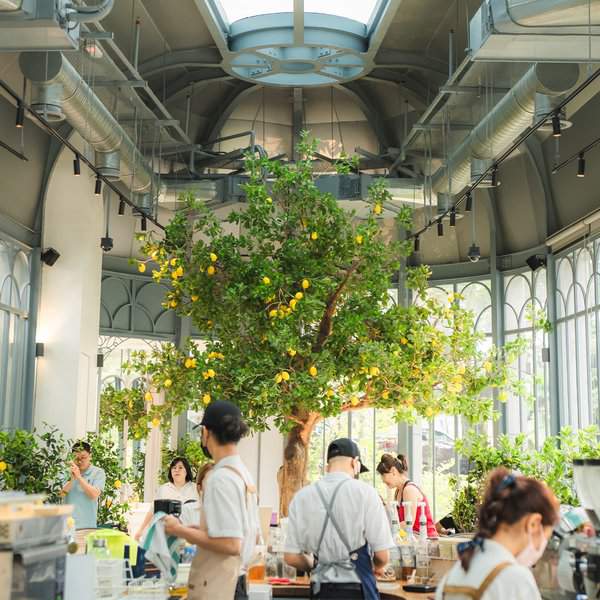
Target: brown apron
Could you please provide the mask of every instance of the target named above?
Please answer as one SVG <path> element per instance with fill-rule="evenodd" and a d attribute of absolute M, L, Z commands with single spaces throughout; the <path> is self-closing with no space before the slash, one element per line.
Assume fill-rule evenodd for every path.
<path fill-rule="evenodd" d="M 204 549 L 199 548 L 193 560 L 190 571 L 187 600 L 233 600 L 242 565 L 242 557 L 218 553 Z M 227 468 L 236 473 L 244 482 L 246 497 L 246 505 L 248 508 L 248 498 L 250 494 L 255 493 L 253 486 L 249 486 L 240 472 L 232 466 L 225 465 L 221 468 Z M 208 531 L 204 509 L 201 516 L 200 527 L 201 531 Z"/>
<path fill-rule="evenodd" d="M 442 598 L 445 600 L 448 596 L 459 595 L 464 595 L 468 596 L 473 600 L 481 600 L 482 596 L 502 570 L 514 564 L 510 562 L 503 562 L 494 567 L 490 573 L 486 577 L 478 589 L 466 586 L 459 586 L 445 585 L 443 589 Z"/>

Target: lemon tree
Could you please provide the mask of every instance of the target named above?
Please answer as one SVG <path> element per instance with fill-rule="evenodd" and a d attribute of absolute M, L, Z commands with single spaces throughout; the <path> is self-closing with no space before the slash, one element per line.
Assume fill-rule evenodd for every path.
<path fill-rule="evenodd" d="M 305 482 L 309 436 L 318 419 L 369 406 L 392 408 L 399 420 L 412 421 L 419 417 L 431 418 L 440 413 L 459 414 L 474 422 L 494 417 L 491 395 L 482 393 L 491 386 L 512 387 L 507 366 L 519 350 L 519 341 L 484 353 L 470 312 L 461 308 L 460 297 L 452 295 L 444 302 L 427 296 L 428 267 L 409 268 L 406 279 L 417 301 L 410 306 L 394 305 L 387 290 L 412 246 L 408 241 L 391 243 L 384 239 L 378 217 L 390 196 L 382 180 L 369 188 L 370 215 L 361 219 L 343 210 L 332 195 L 320 192 L 315 183 L 313 169 L 315 146 L 304 135 L 299 148 L 301 159 L 290 165 L 262 158 L 247 158 L 249 181 L 245 186 L 247 202 L 242 210 L 230 212 L 225 228 L 201 202 L 190 196 L 168 225 L 163 240 L 146 233 L 140 237 L 145 259 L 138 262 L 140 271 L 152 270 L 154 280 L 171 282 L 163 306 L 191 319 L 208 343 L 202 352 L 191 343 L 183 351 L 173 347 L 148 359 L 144 366 L 154 386 L 173 399 L 164 410 L 198 408 L 218 397 L 237 403 L 254 430 L 264 429 L 270 419 L 287 437 L 282 476 L 283 502 Z M 403 208 L 396 218 L 399 230 L 411 230 L 411 209 Z M 347 174 L 354 165 L 345 159 L 337 166 Z"/>

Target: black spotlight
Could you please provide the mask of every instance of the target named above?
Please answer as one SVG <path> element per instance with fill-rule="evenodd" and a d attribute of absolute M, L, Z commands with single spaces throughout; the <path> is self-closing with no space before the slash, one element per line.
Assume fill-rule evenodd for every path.
<path fill-rule="evenodd" d="M 444 235 L 443 224 L 441 217 L 437 222 L 437 232 L 440 237 Z"/>
<path fill-rule="evenodd" d="M 75 154 L 75 158 L 73 160 L 73 172 L 74 176 L 80 176 L 81 172 L 80 158 L 78 154 Z"/>
<path fill-rule="evenodd" d="M 24 124 L 25 110 L 23 104 L 19 101 L 17 108 L 16 118 L 16 122 L 15 124 L 17 128 L 23 128 Z"/>
<path fill-rule="evenodd" d="M 147 221 L 146 216 L 142 216 L 141 221 L 141 230 L 142 232 L 146 232 L 147 230 Z"/>
<path fill-rule="evenodd" d="M 118 210 L 118 214 L 121 216 L 125 214 L 125 202 L 123 198 L 121 198 L 119 204 Z"/>
<path fill-rule="evenodd" d="M 560 116 L 556 113 L 552 118 L 552 135 L 556 138 L 561 137 L 562 132 L 561 131 L 561 127 Z"/>
<path fill-rule="evenodd" d="M 41 252 L 41 258 L 42 262 L 48 266 L 53 266 L 56 262 L 60 256 L 59 252 L 51 247 Z"/>
<path fill-rule="evenodd" d="M 585 176 L 585 160 L 584 155 L 582 152 L 579 156 L 578 160 L 578 164 L 577 177 L 582 178 L 586 177 Z"/>
<path fill-rule="evenodd" d="M 416 253 L 420 251 L 420 239 L 418 235 L 414 238 L 414 252 Z"/>
<path fill-rule="evenodd" d="M 102 191 L 102 181 L 98 175 L 97 174 L 95 184 L 94 193 L 96 196 L 100 196 Z"/>
<path fill-rule="evenodd" d="M 455 227 L 456 225 L 456 207 L 454 206 L 452 206 L 450 213 L 450 221 L 449 223 L 451 227 Z"/>
<path fill-rule="evenodd" d="M 465 208 L 464 207 L 465 212 L 470 212 L 472 211 L 473 201 L 472 194 L 469 190 L 466 195 Z"/>
<path fill-rule="evenodd" d="M 533 271 L 546 266 L 547 262 L 545 255 L 533 255 L 526 259 L 526 263 L 530 268 Z"/>
<path fill-rule="evenodd" d="M 113 238 L 112 238 L 107 235 L 107 236 L 101 238 L 100 245 L 102 249 L 104 252 L 108 252 L 112 250 L 114 246 Z"/>

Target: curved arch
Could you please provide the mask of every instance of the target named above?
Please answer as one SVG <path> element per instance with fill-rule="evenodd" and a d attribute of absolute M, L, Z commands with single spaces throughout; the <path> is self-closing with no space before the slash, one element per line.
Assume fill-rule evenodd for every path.
<path fill-rule="evenodd" d="M 128 299 L 131 303 L 132 299 L 131 293 L 130 291 L 124 280 L 120 277 L 111 275 L 108 275 L 102 279 L 101 286 L 106 282 L 109 281 L 118 281 L 125 291 Z"/>

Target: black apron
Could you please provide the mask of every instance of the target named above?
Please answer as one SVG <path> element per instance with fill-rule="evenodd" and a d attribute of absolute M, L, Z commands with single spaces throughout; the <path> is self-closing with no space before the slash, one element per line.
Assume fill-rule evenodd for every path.
<path fill-rule="evenodd" d="M 316 552 L 317 558 L 324 537 L 327 526 L 330 521 L 348 553 L 347 558 L 335 562 L 325 563 L 318 561 L 316 566 L 311 575 L 311 598 L 320 598 L 321 584 L 327 587 L 335 588 L 338 584 L 332 582 L 323 584 L 322 577 L 325 572 L 332 568 L 336 568 L 355 572 L 360 582 L 360 587 L 354 594 L 349 590 L 346 596 L 349 600 L 353 597 L 365 600 L 380 600 L 373 569 L 371 557 L 367 543 L 357 549 L 353 550 L 335 519 L 332 510 L 335 500 L 340 489 L 349 479 L 345 479 L 335 488 L 329 504 L 318 484 L 315 484 L 322 503 L 326 511 L 326 516 L 321 533 Z M 339 587 L 345 587 L 352 584 L 340 583 Z"/>

